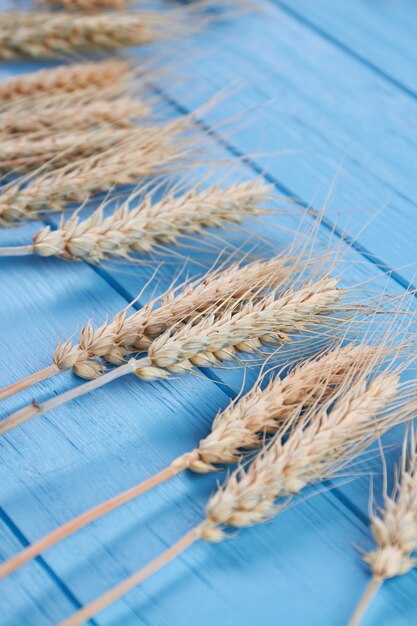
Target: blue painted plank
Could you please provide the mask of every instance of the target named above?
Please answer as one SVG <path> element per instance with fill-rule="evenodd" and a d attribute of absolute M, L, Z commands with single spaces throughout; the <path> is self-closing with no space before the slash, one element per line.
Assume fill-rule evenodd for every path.
<path fill-rule="evenodd" d="M 33 564 L 31 573 L 28 569 L 20 571 L 14 578 L 2 581 L 0 597 L 0 621 L 3 626 L 43 626 L 56 624 L 64 612 L 75 611 L 79 604 L 72 599 L 72 594 L 65 589 L 60 582 L 46 565 L 38 561 Z M 0 557 L 2 561 L 20 550 L 26 545 L 25 541 L 19 541 L 13 526 L 8 524 L 8 519 L 0 510 Z"/>
<path fill-rule="evenodd" d="M 393 269 L 416 262 L 415 247 L 408 234 L 414 227 L 416 192 L 413 182 L 415 153 L 416 127 L 408 122 L 416 117 L 417 103 L 371 70 L 277 8 L 262 4 L 265 15 L 249 16 L 211 30 L 200 37 L 205 54 L 195 60 L 184 53 L 179 71 L 193 76 L 193 90 L 179 90 L 175 95 L 182 105 L 190 109 L 200 104 L 226 85 L 242 85 L 217 108 L 204 117 L 210 124 L 252 109 L 253 124 L 249 124 L 243 115 L 240 131 L 228 132 L 227 141 L 241 153 L 254 155 L 253 159 L 260 168 L 266 168 L 279 189 L 286 189 L 319 208 L 334 182 L 329 210 L 334 220 L 351 235 L 356 235 L 371 221 L 358 240 L 372 254 L 382 259 Z M 387 224 L 395 224 L 389 246 L 381 246 Z M 408 280 L 414 276 L 415 267 L 402 270 Z M 257 153 L 269 153 L 267 157 L 255 157 Z"/>
<path fill-rule="evenodd" d="M 417 8 L 415 3 L 410 0 L 399 0 L 395 2 L 379 2 L 355 0 L 343 0 L 337 3 L 326 0 L 311 2 L 307 0 L 276 0 L 277 5 L 285 8 L 291 15 L 349 52 L 375 71 L 383 75 L 400 89 L 417 98 L 417 69 L 416 65 L 417 45 Z"/>

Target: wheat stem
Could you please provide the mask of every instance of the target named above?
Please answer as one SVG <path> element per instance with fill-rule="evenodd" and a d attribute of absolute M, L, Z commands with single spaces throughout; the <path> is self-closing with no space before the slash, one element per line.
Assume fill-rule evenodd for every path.
<path fill-rule="evenodd" d="M 58 626 L 76 626 L 83 623 L 97 613 L 101 611 L 129 591 L 144 581 L 179 555 L 194 543 L 201 538 L 205 524 L 203 523 L 194 528 L 186 534 L 176 543 L 154 560 L 105 594 L 67 619 L 61 622 Z"/>
<path fill-rule="evenodd" d="M 53 364 L 19 381 L 0 390 L 0 401 L 35 384 L 42 381 L 49 379 L 58 374 L 60 371 L 55 364 Z"/>
<path fill-rule="evenodd" d="M 0 566 L 0 579 L 6 577 L 25 564 L 43 552 L 87 525 L 117 508 L 167 480 L 173 477 L 187 467 L 189 461 L 185 456 L 181 463 L 180 460 L 154 475 L 147 480 L 121 493 L 63 524 L 53 531 L 35 542 L 29 546 L 5 563 Z"/>
<path fill-rule="evenodd" d="M 24 256 L 33 254 L 33 244 L 28 245 L 3 247 L 0 247 L 0 256 Z M 1 399 L 1 394 L 0 397 Z"/>
<path fill-rule="evenodd" d="M 41 403 L 33 402 L 29 405 L 11 415 L 0 422 L 0 435 L 4 434 L 9 431 L 24 423 L 35 416 L 56 408 L 67 402 L 79 397 L 99 388 L 105 384 L 130 373 L 134 372 L 136 366 L 142 361 L 132 359 L 129 363 L 109 371 L 106 375 L 69 390 Z"/>
<path fill-rule="evenodd" d="M 372 578 L 364 592 L 360 600 L 350 621 L 349 622 L 348 626 L 360 626 L 363 618 L 369 606 L 373 600 L 376 596 L 381 587 L 383 581 Z"/>

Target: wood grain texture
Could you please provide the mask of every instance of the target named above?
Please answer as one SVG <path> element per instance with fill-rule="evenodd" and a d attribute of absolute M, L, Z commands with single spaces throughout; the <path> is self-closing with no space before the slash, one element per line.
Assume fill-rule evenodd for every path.
<path fill-rule="evenodd" d="M 284 8 L 293 16 L 309 27 L 319 32 L 322 37 L 330 39 L 334 44 L 344 48 L 351 54 L 355 56 L 377 73 L 381 73 L 401 90 L 417 97 L 417 70 L 416 66 L 417 44 L 415 35 L 417 27 L 417 8 L 415 4 L 406 0 L 395 2 L 364 2 L 352 0 L 347 11 L 344 3 L 335 4 L 327 0 L 319 0 L 313 3 L 306 0 L 296 0 L 292 3 L 285 0 L 277 0 L 276 4 Z"/>
<path fill-rule="evenodd" d="M 415 102 L 402 90 L 309 26 L 275 7 L 264 4 L 265 13 L 214 26 L 197 40 L 203 54 L 194 62 L 187 43 L 179 45 L 178 70 L 192 77 L 193 89 L 170 89 L 170 93 L 185 111 L 239 78 L 244 85 L 206 117 L 209 124 L 252 108 L 256 122 L 244 128 L 245 117 L 238 132 L 220 131 L 226 146 L 217 148 L 219 159 L 229 158 L 235 149 L 247 155 L 277 183 L 277 189 L 291 190 L 307 203 L 320 207 L 334 178 L 339 175 L 328 213 L 352 238 L 383 205 L 385 209 L 358 238 L 357 250 L 348 255 L 344 275 L 349 283 L 371 279 L 379 289 L 387 282 L 380 268 L 369 260 L 374 255 L 390 268 L 415 263 L 416 191 L 413 179 L 415 164 Z M 221 546 L 198 544 L 175 563 L 96 618 L 99 625 L 203 626 L 228 625 L 343 626 L 368 577 L 353 545 L 368 547 L 367 512 L 368 477 L 362 478 L 296 506 L 271 524 L 245 532 Z M 147 384 L 128 379 L 47 415 L 6 436 L 0 443 L 1 558 L 16 552 L 20 541 L 32 541 L 65 520 L 151 474 L 197 442 L 206 432 L 213 416 L 241 386 L 242 371 L 203 373 L 157 384 Z M 160 552 L 200 519 L 203 505 L 217 479 L 187 474 L 119 510 L 46 553 L 41 563 L 34 562 L 0 586 L 7 626 L 54 624 L 75 609 L 76 602 L 86 603 Z M 54 259 L 2 259 L 0 266 L 1 382 L 5 384 L 47 363 L 57 338 L 71 335 L 89 316 L 101 322 L 104 312 L 115 313 L 140 291 L 152 273 L 151 267 L 124 268 L 109 265 L 99 270 Z M 413 574 L 388 584 L 370 612 L 364 626 L 410 626 L 415 624 L 417 575 Z M 295 223 L 275 215 L 256 227 L 280 246 L 289 237 L 280 226 Z M 40 399 L 77 383 L 70 374 L 38 385 L 34 390 Z M 1 244 L 25 242 L 36 226 L 0 232 Z M 398 270 L 388 288 L 398 294 L 415 269 Z M 1 415 L 31 399 L 33 390 L 1 404 Z M 163 292 L 178 267 L 169 266 L 161 272 L 156 292 Z M 350 13 L 349 0 L 338 3 L 333 25 Z M 366 33 L 367 12 L 379 13 L 375 3 L 363 2 L 362 32 Z M 393 42 L 391 36 L 379 43 L 379 50 L 401 50 L 401 41 Z M 330 231 L 323 227 L 318 239 L 324 248 Z M 258 153 L 290 150 L 278 156 L 261 158 Z M 236 175 L 254 173 L 250 164 Z M 399 442 L 401 433 L 393 433 L 388 441 Z M 398 61 L 385 70 L 400 70 Z M 412 0 L 400 4 L 412 11 Z M 146 289 L 142 301 L 150 297 L 152 288 Z M 251 369 L 247 384 L 257 373 Z M 196 262 L 192 271 L 202 270 Z"/>

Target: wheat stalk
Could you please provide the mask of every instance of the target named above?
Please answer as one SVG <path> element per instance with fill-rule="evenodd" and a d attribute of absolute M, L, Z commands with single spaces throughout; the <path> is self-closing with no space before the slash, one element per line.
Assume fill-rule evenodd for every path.
<path fill-rule="evenodd" d="M 265 434 L 272 434 L 282 427 L 282 423 L 289 422 L 294 415 L 298 416 L 302 411 L 331 396 L 344 381 L 363 372 L 376 352 L 372 346 L 349 344 L 335 349 L 322 356 L 297 366 L 284 378 L 277 377 L 263 390 L 258 384 L 243 397 L 230 403 L 229 407 L 219 413 L 213 422 L 210 434 L 201 440 L 195 449 L 177 458 L 166 468 L 150 478 L 119 494 L 66 523 L 28 547 L 0 567 L 0 578 L 8 575 L 41 553 L 85 526 L 174 476 L 187 468 L 197 472 L 206 473 L 217 470 L 216 465 L 235 463 L 247 449 L 252 451 L 261 445 Z"/>
<path fill-rule="evenodd" d="M 335 311 L 343 310 L 343 305 L 339 305 L 341 290 L 336 287 L 337 280 L 325 276 L 318 280 L 307 283 L 297 289 L 291 289 L 275 298 L 274 293 L 260 299 L 244 303 L 236 309 L 227 310 L 217 317 L 214 312 L 204 315 L 199 322 L 186 324 L 177 330 L 172 329 L 154 340 L 148 348 L 147 356 L 142 358 L 132 358 L 126 363 L 95 379 L 41 403 L 34 402 L 30 405 L 14 413 L 0 422 L 0 435 L 34 417 L 98 388 L 116 379 L 131 373 L 145 381 L 169 378 L 170 375 L 191 372 L 195 366 L 217 366 L 224 361 L 235 359 L 240 352 L 255 353 L 264 345 L 282 345 L 291 341 L 291 336 L 319 327 L 323 327 L 325 318 Z"/>
<path fill-rule="evenodd" d="M 133 352 L 146 351 L 154 339 L 179 323 L 185 323 L 197 320 L 215 305 L 218 313 L 222 312 L 218 302 L 223 302 L 225 307 L 232 306 L 235 302 L 249 299 L 266 289 L 277 288 L 291 277 L 295 278 L 298 259 L 283 254 L 268 261 L 256 261 L 246 265 L 235 264 L 224 271 L 212 271 L 197 280 L 178 289 L 171 288 L 160 298 L 155 299 L 128 317 L 126 307 L 118 312 L 111 321 L 105 323 L 95 330 L 90 321 L 82 328 L 78 344 L 74 345 L 68 340 L 58 344 L 53 355 L 53 364 L 1 390 L 0 399 L 5 398 L 32 385 L 72 368 L 75 374 L 84 378 L 95 378 L 103 373 L 107 367 L 95 358 L 101 358 L 116 365 L 124 363 L 127 355 Z"/>
<path fill-rule="evenodd" d="M 46 211 L 62 211 L 69 202 L 85 202 L 93 192 L 112 189 L 116 185 L 132 183 L 139 178 L 154 174 L 170 164 L 184 159 L 187 153 L 186 146 L 193 138 L 181 138 L 182 132 L 190 128 L 191 115 L 179 120 L 158 126 L 130 131 L 127 140 L 105 151 L 88 158 L 79 160 L 67 166 L 33 177 L 23 188 L 20 182 L 8 184 L 0 196 L 0 226 L 10 226 L 25 220 L 36 220 Z"/>
<path fill-rule="evenodd" d="M 107 126 L 125 128 L 133 127 L 134 122 L 149 115 L 150 107 L 145 101 L 124 97 L 109 99 L 97 99 L 93 101 L 89 98 L 80 96 L 76 98 L 61 97 L 49 100 L 45 103 L 42 98 L 40 103 L 29 106 L 12 106 L 0 113 L 0 133 L 4 134 L 3 141 L 7 140 L 7 135 L 38 133 L 32 137 L 32 141 L 52 131 L 72 131 L 76 129 L 84 129 Z M 3 159 L 4 157 L 4 144 L 2 143 Z M 30 142 L 30 137 L 26 137 L 26 141 Z M 19 140 L 13 137 L 14 142 Z"/>
<path fill-rule="evenodd" d="M 126 83 L 133 75 L 132 69 L 124 59 L 113 59 L 96 62 L 84 62 L 56 68 L 39 70 L 0 81 L 0 101 L 9 102 L 25 98 L 35 98 L 56 95 L 67 95 L 79 92 L 91 92 L 96 94 L 99 89 L 112 87 L 121 83 Z"/>
<path fill-rule="evenodd" d="M 409 416 L 410 406 L 392 407 L 400 390 L 399 379 L 395 373 L 383 373 L 370 382 L 358 380 L 345 386 L 333 406 L 333 397 L 326 406 L 311 407 L 302 423 L 291 428 L 285 427 L 256 457 L 248 469 L 241 468 L 231 475 L 225 486 L 220 488 L 209 500 L 204 521 L 190 531 L 168 550 L 152 562 L 61 623 L 60 626 L 77 626 L 93 616 L 143 581 L 199 539 L 211 542 L 218 542 L 230 536 L 226 531 L 228 527 L 243 528 L 259 524 L 271 519 L 287 506 L 285 502 L 278 507 L 275 501 L 299 494 L 306 486 L 331 478 L 362 452 L 373 441 L 390 427 Z"/>
<path fill-rule="evenodd" d="M 58 229 L 53 231 L 49 226 L 43 228 L 34 236 L 32 245 L 20 247 L 21 253 L 49 256 L 55 255 L 72 260 L 84 260 L 96 264 L 113 257 L 131 260 L 134 253 L 151 254 L 161 244 L 178 245 L 178 237 L 193 234 L 202 234 L 204 227 L 222 228 L 228 223 L 240 223 L 245 217 L 259 215 L 265 212 L 261 205 L 268 197 L 270 188 L 259 181 L 249 181 L 224 188 L 214 185 L 201 191 L 196 187 L 180 197 L 171 192 L 159 202 L 152 203 L 153 193 L 149 192 L 136 207 L 131 208 L 131 199 L 124 203 L 111 214 L 105 217 L 102 206 L 85 220 L 81 220 L 76 213 L 66 221 L 62 218 Z M 0 256 L 4 255 L 10 248 L 0 249 Z"/>
<path fill-rule="evenodd" d="M 181 35 L 187 32 L 186 11 L 179 12 L 174 10 L 162 12 L 133 11 L 129 12 L 117 12 L 89 15 L 59 12 L 59 13 L 38 12 L 26 13 L 3 13 L 0 17 L 0 58 L 9 60 L 25 56 L 38 58 L 59 57 L 72 54 L 94 51 L 111 51 L 126 47 L 144 45 L 159 40 Z"/>
<path fill-rule="evenodd" d="M 359 626 L 368 607 L 386 579 L 405 574 L 415 568 L 417 563 L 414 555 L 417 550 L 417 454 L 414 435 L 410 440 L 406 437 L 403 448 L 402 462 L 398 470 L 396 483 L 392 496 L 384 495 L 384 507 L 372 515 L 371 522 L 371 529 L 377 548 L 365 555 L 364 560 L 371 568 L 372 577 L 350 621 L 348 626 Z"/>

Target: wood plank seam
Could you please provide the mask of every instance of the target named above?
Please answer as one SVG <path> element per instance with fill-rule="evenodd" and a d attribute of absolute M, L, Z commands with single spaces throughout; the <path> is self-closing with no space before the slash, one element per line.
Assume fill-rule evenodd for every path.
<path fill-rule="evenodd" d="M 42 556 L 38 556 L 35 560 L 47 575 L 73 605 L 75 609 L 82 608 L 82 604 L 64 582 L 53 569 L 51 566 L 49 566 Z M 31 544 L 30 542 L 16 524 L 3 509 L 0 505 L 0 518 L 24 548 Z M 90 623 L 97 626 L 97 622 L 92 619 Z"/>
<path fill-rule="evenodd" d="M 252 169 L 252 171 L 261 176 L 268 182 L 274 186 L 276 190 L 298 204 L 301 208 L 308 209 L 316 218 L 320 215 L 319 211 L 306 201 L 295 194 L 275 177 L 259 166 L 253 158 L 249 157 L 229 142 L 224 139 L 203 120 L 196 120 L 207 133 L 213 139 L 235 157 L 239 158 L 243 163 Z M 385 274 L 389 275 L 391 279 L 406 290 L 408 289 L 416 291 L 417 287 L 392 268 L 381 259 L 375 255 L 363 245 L 356 241 L 341 229 L 336 226 L 329 218 L 321 217 L 321 225 L 330 232 L 334 234 L 351 248 L 357 252 L 366 260 L 373 264 Z M 166 100 L 181 113 L 185 115 L 192 113 L 186 107 L 167 95 L 165 95 Z M 159 95 L 165 96 L 163 90 L 158 90 Z M 417 297 L 417 293 L 414 293 L 414 297 Z"/>

